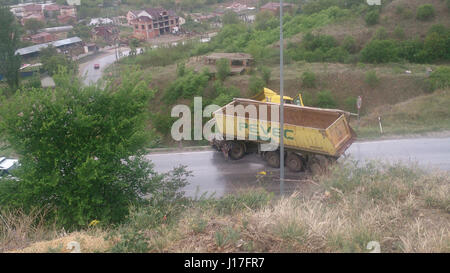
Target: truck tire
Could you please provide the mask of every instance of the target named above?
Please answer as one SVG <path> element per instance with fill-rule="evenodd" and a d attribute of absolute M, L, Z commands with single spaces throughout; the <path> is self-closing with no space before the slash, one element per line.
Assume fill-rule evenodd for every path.
<path fill-rule="evenodd" d="M 236 142 L 236 141 L 231 143 L 231 148 L 229 152 L 229 154 L 230 158 L 234 160 L 238 160 L 243 158 L 245 154 L 245 144 L 242 142 Z"/>
<path fill-rule="evenodd" d="M 289 169 L 290 170 L 294 172 L 298 172 L 302 171 L 303 167 L 303 162 L 302 158 L 298 155 L 294 153 L 291 153 L 287 156 L 286 161 L 286 165 Z"/>
<path fill-rule="evenodd" d="M 280 153 L 275 151 L 270 151 L 265 154 L 265 157 L 269 165 L 270 166 L 274 168 L 280 168 Z"/>

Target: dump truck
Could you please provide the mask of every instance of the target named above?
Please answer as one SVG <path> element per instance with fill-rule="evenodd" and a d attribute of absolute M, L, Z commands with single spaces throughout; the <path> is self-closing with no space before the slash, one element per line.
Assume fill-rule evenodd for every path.
<path fill-rule="evenodd" d="M 280 105 L 277 103 L 238 98 L 213 113 L 213 118 L 216 128 L 216 132 L 210 139 L 212 146 L 232 160 L 238 160 L 251 153 L 257 153 L 272 167 L 280 167 L 280 158 L 279 145 L 280 135 L 284 136 L 285 158 L 285 164 L 292 171 L 297 172 L 319 167 L 324 168 L 337 159 L 348 149 L 355 140 L 356 134 L 349 125 L 350 113 L 335 109 L 327 109 L 299 106 L 292 104 L 284 104 L 285 121 L 283 134 L 281 132 L 278 117 L 272 114 L 272 107 L 274 112 L 279 111 Z M 228 107 L 247 109 L 243 111 L 235 111 L 231 113 L 227 112 Z M 273 149 L 266 149 L 269 143 L 276 143 Z M 257 110 L 252 112 L 250 107 Z M 263 112 L 266 107 L 265 115 Z"/>

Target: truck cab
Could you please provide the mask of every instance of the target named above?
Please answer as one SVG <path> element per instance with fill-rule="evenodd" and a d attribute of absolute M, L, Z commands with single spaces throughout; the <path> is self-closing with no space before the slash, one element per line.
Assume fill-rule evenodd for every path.
<path fill-rule="evenodd" d="M 282 103 L 281 102 L 280 95 L 279 95 L 275 92 L 267 88 L 264 88 L 264 90 L 251 98 L 249 99 L 254 100 L 256 100 L 262 102 Z M 284 103 L 289 104 L 294 104 L 300 106 L 304 106 L 301 94 L 299 94 L 294 98 L 288 96 L 284 96 Z"/>

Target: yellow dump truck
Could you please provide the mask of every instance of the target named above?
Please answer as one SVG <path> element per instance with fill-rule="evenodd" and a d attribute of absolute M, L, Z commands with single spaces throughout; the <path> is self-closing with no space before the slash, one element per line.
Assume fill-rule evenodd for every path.
<path fill-rule="evenodd" d="M 213 113 L 217 134 L 211 139 L 213 147 L 223 152 L 225 156 L 237 161 L 249 153 L 258 153 L 273 167 L 279 167 L 280 163 L 279 143 L 281 134 L 284 138 L 286 166 L 293 171 L 301 171 L 315 164 L 323 166 L 339 158 L 354 141 L 356 136 L 349 124 L 348 120 L 350 113 L 341 110 L 304 107 L 291 104 L 284 104 L 285 121 L 284 132 L 281 133 L 278 115 L 271 114 L 279 112 L 279 104 L 246 99 L 234 99 L 232 102 Z M 264 149 L 270 142 L 275 149 Z"/>

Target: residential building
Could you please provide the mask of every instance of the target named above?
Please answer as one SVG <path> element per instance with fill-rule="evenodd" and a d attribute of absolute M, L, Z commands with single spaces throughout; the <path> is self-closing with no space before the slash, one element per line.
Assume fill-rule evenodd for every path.
<path fill-rule="evenodd" d="M 51 34 L 46 32 L 43 32 L 30 36 L 31 41 L 35 44 L 39 44 L 51 42 L 54 40 L 54 36 Z"/>
<path fill-rule="evenodd" d="M 118 31 L 115 27 L 111 26 L 96 26 L 98 27 L 94 27 L 92 31 L 92 35 L 95 41 L 96 40 L 101 39 L 107 42 L 112 42 L 116 39 L 118 38 Z"/>
<path fill-rule="evenodd" d="M 273 13 L 274 15 L 278 15 L 280 12 L 280 3 L 278 2 L 269 2 L 260 8 L 260 11 L 267 11 Z M 294 5 L 289 3 L 284 3 L 283 6 L 283 11 L 287 13 L 292 11 L 294 7 Z"/>
<path fill-rule="evenodd" d="M 172 33 L 179 28 L 180 24 L 179 18 L 173 11 L 167 10 L 160 8 L 150 8 L 144 10 L 137 14 L 137 17 L 131 21 L 131 25 L 133 25 L 134 32 L 133 35 L 137 38 L 143 40 L 147 40 L 163 35 Z"/>
<path fill-rule="evenodd" d="M 61 6 L 60 9 L 60 14 L 65 16 L 69 16 L 76 17 L 77 15 L 76 11 L 76 7 L 74 6 Z"/>

